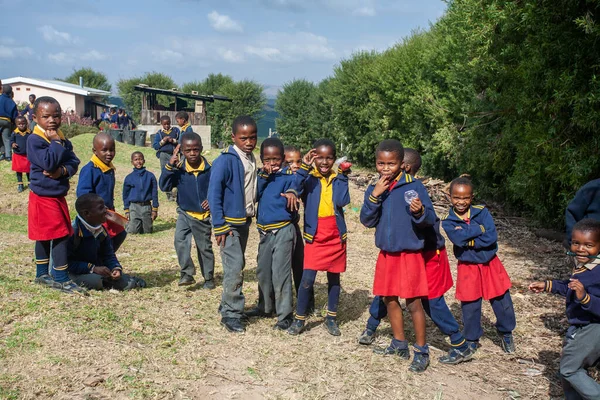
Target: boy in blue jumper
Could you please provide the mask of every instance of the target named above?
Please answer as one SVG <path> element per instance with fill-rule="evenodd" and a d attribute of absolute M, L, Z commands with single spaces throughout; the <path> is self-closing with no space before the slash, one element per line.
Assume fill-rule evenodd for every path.
<path fill-rule="evenodd" d="M 102 132 L 94 136 L 93 145 L 93 155 L 89 163 L 84 166 L 81 170 L 76 193 L 78 197 L 87 193 L 94 193 L 100 195 L 103 199 L 108 209 L 113 212 L 108 215 L 107 220 L 104 225 L 111 239 L 114 250 L 116 253 L 126 238 L 127 233 L 114 213 L 115 208 L 114 203 L 115 175 L 115 168 L 112 162 L 115 155 L 115 141 L 109 134 Z"/>
<path fill-rule="evenodd" d="M 423 308 L 428 315 L 443 334 L 449 336 L 452 348 L 448 353 L 439 359 L 441 363 L 453 365 L 470 360 L 474 354 L 462 334 L 458 323 L 452 314 L 444 298 L 444 293 L 451 288 L 453 284 L 447 254 L 445 248 L 445 240 L 440 233 L 440 219 L 436 217 L 435 224 L 431 227 L 427 227 L 421 230 L 425 240 L 423 251 L 429 290 L 428 298 L 422 298 Z M 387 308 L 381 296 L 375 296 L 369 309 L 370 315 L 366 328 L 359 338 L 359 344 L 368 345 L 374 343 L 375 333 L 382 319 L 387 316 Z M 420 168 L 422 163 L 420 155 L 416 150 L 409 148 L 404 148 L 404 171 L 408 174 L 414 176 Z"/>
<path fill-rule="evenodd" d="M 569 324 L 562 353 L 559 372 L 561 377 L 566 400 L 595 399 L 600 399 L 600 384 L 588 375 L 587 371 L 600 357 L 600 267 L 600 221 L 591 219 L 584 219 L 573 225 L 569 255 L 573 256 L 576 264 L 569 279 L 565 280 L 559 280 L 537 281 L 530 284 L 529 289 L 536 293 L 545 291 L 560 295 L 566 298 L 566 313 Z"/>
<path fill-rule="evenodd" d="M 183 111 L 179 111 L 176 115 L 175 117 L 181 134 L 187 133 L 191 133 L 194 131 L 193 130 L 189 122 L 189 116 L 187 112 Z"/>
<path fill-rule="evenodd" d="M 23 178 L 23 173 L 25 173 L 29 182 L 30 170 L 30 164 L 27 158 L 27 140 L 31 134 L 31 132 L 27 127 L 27 121 L 25 117 L 20 116 L 16 118 L 16 128 L 11 135 L 10 142 L 13 154 L 12 157 L 12 170 L 16 172 L 18 187 L 18 192 L 20 193 L 24 191 Z"/>
<path fill-rule="evenodd" d="M 13 99 L 13 93 L 12 86 L 8 85 L 4 85 L 2 88 L 2 93 L 0 96 L 0 147 L 3 151 L 0 155 L 0 160 L 6 159 L 7 161 L 11 161 L 11 157 L 10 138 L 13 124 L 18 116 L 18 110 L 16 104 Z"/>
<path fill-rule="evenodd" d="M 89 289 L 101 290 L 105 289 L 128 290 L 138 287 L 142 288 L 147 285 L 142 279 L 123 274 L 122 268 L 114 252 L 108 234 L 102 224 L 106 222 L 108 211 L 103 200 L 99 195 L 88 193 L 77 198 L 75 205 L 77 216 L 73 224 L 74 233 L 69 240 L 68 245 L 69 277 L 78 284 Z"/>
<path fill-rule="evenodd" d="M 590 218 L 600 221 L 600 179 L 596 179 L 587 183 L 578 190 L 576 194 L 567 207 L 565 212 L 566 228 L 566 239 L 570 240 L 573 227 L 577 222 L 583 219 Z"/>
<path fill-rule="evenodd" d="M 284 149 L 283 144 L 278 138 L 267 138 L 262 142 L 260 151 L 263 167 L 258 176 L 258 202 L 257 225 L 260 235 L 257 268 L 256 272 L 259 288 L 259 300 L 257 308 L 254 313 L 258 316 L 268 316 L 276 312 L 277 320 L 274 328 L 284 331 L 288 329 L 293 321 L 292 262 L 292 257 L 296 234 L 293 222 L 296 218 L 298 203 L 295 177 L 289 168 L 281 168 L 284 161 Z M 252 311 L 245 314 L 251 316 Z"/>
<path fill-rule="evenodd" d="M 157 133 L 154 137 L 153 148 L 157 151 L 156 154 L 160 161 L 161 171 L 162 172 L 174 154 L 174 150 L 179 141 L 180 133 L 179 129 L 175 127 L 171 127 L 171 121 L 169 116 L 163 115 L 160 120 L 162 128 Z M 172 196 L 172 191 L 166 192 L 167 200 L 171 201 L 174 200 Z"/>
<path fill-rule="evenodd" d="M 180 275 L 179 286 L 187 286 L 195 283 L 195 268 L 191 255 L 191 238 L 193 237 L 197 247 L 198 257 L 202 275 L 205 280 L 204 289 L 214 289 L 214 256 L 212 248 L 210 214 L 207 198 L 207 193 L 211 176 L 211 164 L 201 155 L 203 148 L 201 138 L 195 133 L 187 133 L 182 135 L 180 144 L 174 149 L 174 153 L 160 175 L 160 188 L 164 191 L 170 191 L 177 186 L 178 219 L 177 219 L 174 243 L 181 271 Z M 179 153 L 180 146 L 185 159 L 179 162 Z"/>
<path fill-rule="evenodd" d="M 125 179 L 123 186 L 123 197 L 125 213 L 129 221 L 127 232 L 137 234 L 152 233 L 152 228 L 153 222 L 157 217 L 159 204 L 158 199 L 158 185 L 155 175 L 144 167 L 145 161 L 143 153 L 137 151 L 132 153 L 131 158 L 131 162 L 134 168 L 132 172 Z"/>
<path fill-rule="evenodd" d="M 29 102 L 21 112 L 20 115 L 26 117 L 29 125 L 29 129 L 32 130 L 35 126 L 35 122 L 33 119 L 33 112 L 34 104 L 36 100 L 36 95 L 34 94 L 30 94 L 29 97 Z"/>
<path fill-rule="evenodd" d="M 250 116 L 239 116 L 232 123 L 232 140 L 234 144 L 227 149 L 214 161 L 208 193 L 208 199 L 212 215 L 212 222 L 217 243 L 220 247 L 223 267 L 223 291 L 220 308 L 222 317 L 221 324 L 229 331 L 235 333 L 242 333 L 246 330 L 241 321 L 243 314 L 245 299 L 242 291 L 243 281 L 243 271 L 245 264 L 245 253 L 251 220 L 255 213 L 257 190 L 257 174 L 256 159 L 252 153 L 257 144 L 257 124 Z"/>

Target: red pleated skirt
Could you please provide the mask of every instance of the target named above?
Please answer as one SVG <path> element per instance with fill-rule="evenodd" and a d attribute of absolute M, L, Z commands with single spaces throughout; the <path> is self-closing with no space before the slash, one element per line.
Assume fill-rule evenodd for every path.
<path fill-rule="evenodd" d="M 30 191 L 29 195 L 28 214 L 28 235 L 30 240 L 43 241 L 56 239 L 72 235 L 73 231 L 67 203 L 64 197 L 47 197 L 39 196 Z"/>
<path fill-rule="evenodd" d="M 341 240 L 335 216 L 318 218 L 317 230 L 312 243 L 305 243 L 304 252 L 304 269 L 337 273 L 345 272 L 346 268 L 346 243 Z"/>
<path fill-rule="evenodd" d="M 453 285 L 453 281 L 450 268 L 450 265 L 446 249 L 445 247 L 441 249 L 423 252 L 428 285 L 428 298 L 431 299 L 437 298 L 443 296 Z"/>
<path fill-rule="evenodd" d="M 30 171 L 30 163 L 26 156 L 25 155 L 15 154 L 13 152 L 12 157 L 12 170 L 16 172 L 27 173 L 31 172 Z"/>
<path fill-rule="evenodd" d="M 373 289 L 373 294 L 379 296 L 395 296 L 406 299 L 428 296 L 428 289 L 427 276 L 424 259 L 421 252 L 398 252 L 392 253 L 384 251 L 380 251 L 376 266 Z"/>
<path fill-rule="evenodd" d="M 503 265 L 497 256 L 493 256 L 495 257 L 486 264 L 475 264 L 459 262 L 457 268 L 458 272 L 457 277 L 456 294 L 456 298 L 461 301 L 473 301 L 481 298 L 489 300 L 502 295 L 511 287 L 511 281 Z"/>

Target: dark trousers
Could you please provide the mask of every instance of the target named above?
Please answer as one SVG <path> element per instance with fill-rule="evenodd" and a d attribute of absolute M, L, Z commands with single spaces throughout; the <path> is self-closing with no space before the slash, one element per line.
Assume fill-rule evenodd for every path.
<path fill-rule="evenodd" d="M 304 241 L 302 232 L 298 224 L 294 223 L 294 228 L 296 233 L 296 237 L 294 245 L 292 260 L 292 267 L 293 281 L 296 292 L 296 296 L 298 296 L 299 291 L 303 273 L 304 261 Z M 312 312 L 314 310 L 315 306 L 314 290 L 311 289 L 309 295 L 308 312 Z"/>
<path fill-rule="evenodd" d="M 304 269 L 302 280 L 298 296 L 296 314 L 296 319 L 305 319 L 308 311 L 310 294 L 313 292 L 314 284 L 318 271 L 314 270 Z M 327 272 L 328 288 L 328 303 L 327 318 L 336 318 L 339 298 L 341 292 L 340 277 L 340 273 L 335 273 Z"/>
<path fill-rule="evenodd" d="M 169 154 L 164 152 L 160 152 L 159 154 L 159 158 L 161 171 L 162 174 L 162 172 L 172 156 L 172 154 Z M 170 191 L 168 192 L 164 192 L 171 194 L 172 192 Z"/>
<path fill-rule="evenodd" d="M 178 216 L 174 239 L 174 243 L 181 271 L 181 275 L 195 275 L 195 266 L 191 256 L 191 240 L 193 236 L 196 246 L 198 259 L 202 275 L 205 280 L 210 282 L 214 277 L 214 256 L 211 237 L 212 229 L 210 219 L 200 220 L 194 218 L 178 207 Z"/>
<path fill-rule="evenodd" d="M 125 240 L 127 235 L 127 231 L 123 229 L 123 231 L 119 233 L 115 236 L 111 238 L 111 240 L 113 247 L 114 252 L 116 253 L 117 251 L 121 246 Z"/>
<path fill-rule="evenodd" d="M 585 326 L 570 326 L 566 335 L 559 370 L 566 400 L 578 400 L 583 399 L 587 400 L 600 399 L 600 384 L 589 376 L 586 369 L 592 366 L 600 357 L 600 324 L 593 323 Z"/>
<path fill-rule="evenodd" d="M 295 227 L 291 224 L 273 232 L 261 232 L 258 252 L 256 273 L 259 287 L 259 296 L 258 309 L 266 313 L 276 312 L 279 322 L 292 317 L 293 308 L 292 271 L 292 252 L 296 237 Z"/>
<path fill-rule="evenodd" d="M 131 234 L 137 234 L 152 233 L 152 227 L 153 223 L 152 218 L 152 208 L 150 202 L 144 203 L 135 203 L 131 202 L 129 209 L 129 222 L 127 228 L 127 232 Z"/>
<path fill-rule="evenodd" d="M 73 274 L 69 273 L 69 276 L 73 282 L 80 286 L 93 290 L 113 289 L 122 291 L 128 288 L 130 281 L 132 277 L 126 274 L 122 274 L 120 279 L 116 280 L 113 280 L 109 278 L 105 278 L 100 275 L 94 273 L 86 274 Z"/>
<path fill-rule="evenodd" d="M 512 300 L 508 289 L 504 294 L 489 300 L 497 320 L 495 325 L 498 332 L 503 335 L 510 334 L 516 326 L 516 320 Z M 469 341 L 478 341 L 483 334 L 483 330 L 481 326 L 481 316 L 482 298 L 468 302 L 461 302 L 462 313 L 463 315 L 464 337 Z"/>
<path fill-rule="evenodd" d="M 239 319 L 242 317 L 245 303 L 245 298 L 242 291 L 243 281 L 243 272 L 245 265 L 245 253 L 251 221 L 249 217 L 244 225 L 239 225 L 231 226 L 231 235 L 227 234 L 224 246 L 220 248 L 223 270 L 223 289 L 221 303 L 219 309 L 222 317 Z"/>
<path fill-rule="evenodd" d="M 10 138 L 12 130 L 12 126 L 11 122 L 6 120 L 0 119 L 0 134 L 2 141 L 2 149 L 4 152 L 6 158 L 11 158 L 11 152 L 12 150 L 10 144 Z"/>

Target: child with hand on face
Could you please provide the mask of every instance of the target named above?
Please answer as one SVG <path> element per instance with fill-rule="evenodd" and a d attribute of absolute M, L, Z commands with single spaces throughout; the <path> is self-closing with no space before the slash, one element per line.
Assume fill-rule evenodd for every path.
<path fill-rule="evenodd" d="M 137 151 L 132 153 L 131 158 L 131 162 L 134 168 L 132 172 L 126 177 L 123 186 L 123 197 L 125 213 L 129 221 L 127 232 L 137 234 L 152 233 L 152 229 L 153 221 L 157 218 L 157 214 L 159 205 L 158 198 L 158 185 L 155 175 L 144 167 L 145 161 L 143 153 Z"/>
<path fill-rule="evenodd" d="M 23 173 L 25 173 L 29 182 L 30 172 L 30 163 L 27 158 L 27 140 L 31 134 L 31 132 L 27 127 L 27 119 L 23 116 L 16 117 L 16 125 L 17 127 L 13 132 L 10 139 L 10 143 L 12 150 L 12 170 L 16 172 L 18 187 L 18 192 L 20 193 L 24 191 L 23 178 Z"/>
<path fill-rule="evenodd" d="M 156 156 L 160 159 L 161 173 L 169 161 L 174 154 L 174 150 L 179 141 L 180 133 L 179 129 L 171 126 L 171 120 L 169 116 L 163 115 L 160 120 L 162 129 L 158 131 L 154 138 L 153 147 L 156 151 Z M 174 200 L 172 196 L 172 191 L 166 192 L 167 200 L 171 201 Z"/>
<path fill-rule="evenodd" d="M 570 248 L 568 254 L 574 258 L 576 264 L 569 279 L 563 280 L 551 280 L 534 282 L 529 285 L 529 289 L 536 293 L 549 292 L 563 296 L 566 300 L 566 313 L 569 324 L 567 331 L 561 358 L 559 371 L 566 400 L 593 399 L 600 399 L 600 384 L 587 374 L 587 369 L 594 365 L 600 357 L 600 270 L 600 221 L 592 219 L 583 219 L 576 223 L 571 229 Z"/>

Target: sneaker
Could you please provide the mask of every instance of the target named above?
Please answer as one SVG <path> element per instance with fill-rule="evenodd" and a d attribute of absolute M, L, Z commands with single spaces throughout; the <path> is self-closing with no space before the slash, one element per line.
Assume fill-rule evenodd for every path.
<path fill-rule="evenodd" d="M 409 367 L 409 371 L 417 373 L 421 373 L 425 371 L 429 365 L 430 361 L 429 358 L 430 358 L 428 353 L 421 353 L 419 352 L 414 354 L 413 360 L 410 366 Z"/>
<path fill-rule="evenodd" d="M 471 360 L 473 357 L 475 352 L 470 346 L 466 346 L 468 347 L 462 352 L 456 348 L 452 348 L 447 354 L 443 356 L 438 359 L 440 363 L 448 365 L 454 365 Z"/>
<path fill-rule="evenodd" d="M 512 334 L 504 334 L 506 335 L 502 335 L 501 339 L 502 348 L 505 353 L 510 354 L 514 353 L 515 351 L 515 346 L 513 336 Z"/>
<path fill-rule="evenodd" d="M 406 348 L 398 348 L 390 346 L 386 346 L 388 347 L 376 347 L 372 350 L 374 354 L 383 355 L 396 355 L 403 359 L 408 360 L 410 359 L 410 351 Z"/>
<path fill-rule="evenodd" d="M 288 330 L 287 329 L 288 334 L 293 335 L 298 335 L 304 331 L 305 327 L 305 321 L 294 319 L 294 320 Z"/>
<path fill-rule="evenodd" d="M 375 338 L 375 331 L 372 331 L 367 328 L 362 333 L 359 337 L 358 339 L 358 343 L 364 345 L 370 345 L 374 342 Z"/>
<path fill-rule="evenodd" d="M 66 293 L 72 294 L 76 294 L 84 296 L 89 296 L 89 293 L 85 288 L 81 287 L 74 282 L 70 280 L 69 281 L 60 283 L 61 285 L 61 290 Z"/>
<path fill-rule="evenodd" d="M 48 287 L 56 289 L 62 289 L 62 285 L 54 280 L 50 275 L 46 274 L 44 274 L 34 279 L 34 283 L 37 284 Z"/>
<path fill-rule="evenodd" d="M 209 280 L 205 281 L 205 282 L 203 286 L 203 290 L 204 289 L 210 290 L 215 289 L 216 286 L 213 280 Z"/>
<path fill-rule="evenodd" d="M 291 326 L 293 322 L 293 319 L 289 318 L 286 318 L 285 320 L 279 321 L 275 324 L 273 328 L 277 330 L 283 331 L 287 331 Z"/>
<path fill-rule="evenodd" d="M 245 332 L 245 328 L 241 322 L 241 320 L 237 318 L 233 318 L 223 317 L 221 320 L 221 325 L 225 327 L 229 332 L 234 333 L 243 333 Z"/>
<path fill-rule="evenodd" d="M 183 274 L 180 279 L 178 283 L 178 286 L 187 286 L 192 285 L 196 283 L 195 279 L 191 275 Z"/>
<path fill-rule="evenodd" d="M 24 187 L 23 184 L 19 184 L 18 187 L 18 193 L 22 193 L 24 191 Z"/>
<path fill-rule="evenodd" d="M 476 352 L 479 347 L 479 342 L 477 341 L 467 341 L 467 344 L 469 348 L 473 354 Z"/>
<path fill-rule="evenodd" d="M 329 334 L 333 336 L 341 336 L 341 333 L 337 323 L 336 319 L 332 318 L 326 318 L 325 321 L 325 327 Z"/>

